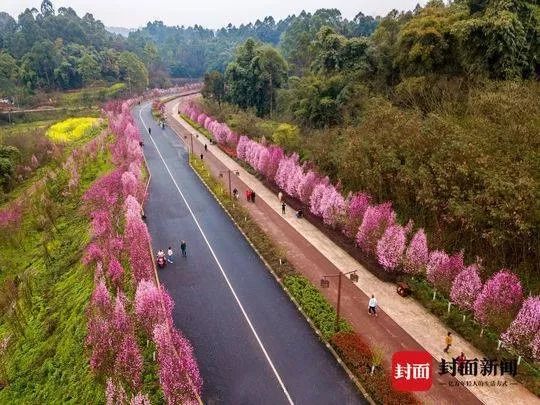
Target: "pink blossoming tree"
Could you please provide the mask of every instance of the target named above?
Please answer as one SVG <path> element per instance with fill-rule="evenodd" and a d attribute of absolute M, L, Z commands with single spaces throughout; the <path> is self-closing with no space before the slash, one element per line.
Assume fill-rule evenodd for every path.
<path fill-rule="evenodd" d="M 451 256 L 441 251 L 433 251 L 430 256 L 427 266 L 427 279 L 436 289 L 449 295 L 455 277 L 464 269 L 463 258 L 463 252 L 458 252 Z"/>
<path fill-rule="evenodd" d="M 527 356 L 533 356 L 534 350 L 533 342 L 540 329 L 540 296 L 532 296 L 525 300 L 517 316 L 512 322 L 501 338 L 505 346 L 513 348 L 521 354 Z"/>
<path fill-rule="evenodd" d="M 519 278 L 513 273 L 506 269 L 502 269 L 487 280 L 481 292 L 475 301 L 474 306 L 475 319 L 484 325 L 492 326 L 499 331 L 504 331 L 508 326 L 517 313 L 523 300 L 523 290 Z"/>
<path fill-rule="evenodd" d="M 200 391 L 202 386 L 202 380 L 196 363 L 193 356 L 193 351 L 188 341 L 176 330 L 170 331 L 166 324 L 156 324 L 153 334 L 154 343 L 156 344 L 160 383 L 163 390 L 167 404 L 196 404 L 196 398 L 195 394 L 200 395 Z"/>
<path fill-rule="evenodd" d="M 423 228 L 420 228 L 414 235 L 406 251 L 403 263 L 403 267 L 404 271 L 411 274 L 424 273 L 429 259 L 429 255 L 426 235 Z"/>
<path fill-rule="evenodd" d="M 402 226 L 396 224 L 388 227 L 381 238 L 377 243 L 377 258 L 379 263 L 388 271 L 393 271 L 397 269 L 401 262 L 405 248 L 406 237 L 405 230 Z"/>
<path fill-rule="evenodd" d="M 475 300 L 482 289 L 482 283 L 479 274 L 479 269 L 477 265 L 473 264 L 461 271 L 455 278 L 452 285 L 450 296 L 452 302 L 462 309 L 472 311 Z"/>
<path fill-rule="evenodd" d="M 356 236 L 356 243 L 365 253 L 376 254 L 377 242 L 387 228 L 395 223 L 395 215 L 390 202 L 369 206 L 366 210 L 363 219 Z"/>

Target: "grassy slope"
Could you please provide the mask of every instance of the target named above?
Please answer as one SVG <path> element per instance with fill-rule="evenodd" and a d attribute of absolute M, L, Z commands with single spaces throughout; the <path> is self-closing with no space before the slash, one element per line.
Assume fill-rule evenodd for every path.
<path fill-rule="evenodd" d="M 0 391 L 0 403 L 90 403 L 103 402 L 103 386 L 94 380 L 89 370 L 83 344 L 86 333 L 84 311 L 92 290 L 92 274 L 83 268 L 80 262 L 82 250 L 88 239 L 88 221 L 79 210 L 79 197 L 63 200 L 58 210 L 62 213 L 56 222 L 57 231 L 48 245 L 51 257 L 47 262 L 44 256 L 40 233 L 34 227 L 28 214 L 23 224 L 18 242 L 2 243 L 2 251 L 0 280 L 31 270 L 31 299 L 22 309 L 25 320 L 22 337 L 14 339 L 5 359 L 10 385 Z M 86 167 L 81 176 L 81 190 L 86 189 L 94 179 L 111 169 L 106 155 L 101 155 L 99 159 Z M 3 318 L 0 327 L 0 335 L 7 333 L 7 320 Z"/>

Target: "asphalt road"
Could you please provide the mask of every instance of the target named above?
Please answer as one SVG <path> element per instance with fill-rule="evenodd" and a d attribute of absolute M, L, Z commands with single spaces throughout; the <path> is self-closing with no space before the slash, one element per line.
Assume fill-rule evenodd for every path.
<path fill-rule="evenodd" d="M 152 177 L 145 212 L 155 251 L 172 246 L 175 252 L 174 263 L 159 271 L 160 281 L 165 285 L 175 302 L 174 323 L 192 342 L 204 382 L 203 401 L 207 404 L 353 404 L 366 403 L 333 357 L 326 349 L 265 267 L 259 258 L 188 165 L 187 153 L 182 142 L 171 129 L 160 130 L 150 114 L 150 104 L 146 103 L 133 109 L 133 115 L 144 137 L 144 152 Z M 187 242 L 187 258 L 181 258 L 179 244 L 182 239 Z M 150 136 L 147 130 L 148 125 L 153 130 Z"/>

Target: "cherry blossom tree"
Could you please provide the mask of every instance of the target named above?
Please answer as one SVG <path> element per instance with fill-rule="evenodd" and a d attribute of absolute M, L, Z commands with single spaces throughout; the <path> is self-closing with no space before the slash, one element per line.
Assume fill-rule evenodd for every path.
<path fill-rule="evenodd" d="M 535 336 L 530 346 L 531 346 L 532 355 L 535 360 L 540 360 L 540 329 L 535 335 Z"/>
<path fill-rule="evenodd" d="M 124 336 L 119 348 L 114 365 L 114 370 L 115 376 L 123 381 L 134 391 L 138 390 L 140 388 L 143 365 L 143 359 L 141 353 L 134 336 L 131 333 Z"/>
<path fill-rule="evenodd" d="M 366 253 L 376 254 L 377 242 L 383 234 L 387 227 L 392 226 L 395 222 L 395 213 L 390 202 L 386 202 L 378 205 L 372 205 L 367 208 L 356 236 L 356 243 Z"/>
<path fill-rule="evenodd" d="M 249 145 L 250 140 L 247 136 L 243 135 L 239 137 L 239 139 L 236 150 L 237 156 L 240 160 L 245 160 L 246 156 L 246 150 Z"/>
<path fill-rule="evenodd" d="M 152 281 L 146 280 L 141 280 L 138 285 L 135 296 L 135 312 L 140 323 L 150 336 L 156 324 L 161 323 L 166 323 L 170 321 L 174 303 L 163 287 L 157 287 Z"/>
<path fill-rule="evenodd" d="M 278 186 L 280 188 L 284 191 L 286 191 L 290 175 L 296 169 L 294 168 L 298 166 L 299 158 L 298 154 L 294 153 L 291 156 L 285 157 L 280 161 L 276 173 L 274 181 Z"/>
<path fill-rule="evenodd" d="M 193 356 L 193 351 L 188 341 L 176 330 L 171 331 L 166 324 L 157 324 L 154 329 L 153 336 L 157 351 L 157 357 L 159 368 L 159 379 L 167 404 L 187 404 L 196 403 L 196 399 L 195 394 L 200 395 L 202 384 L 202 380 L 196 363 Z"/>
<path fill-rule="evenodd" d="M 484 325 L 488 325 L 493 326 L 496 330 L 501 331 L 505 330 L 517 313 L 523 300 L 523 290 L 519 278 L 513 273 L 506 269 L 502 269 L 487 280 L 481 292 L 475 301 L 474 306 L 475 319 Z"/>
<path fill-rule="evenodd" d="M 371 197 L 369 194 L 360 192 L 361 193 L 349 193 L 345 202 L 345 211 L 347 220 L 344 222 L 343 233 L 350 238 L 354 238 L 362 221 L 364 214 L 371 202 Z"/>
<path fill-rule="evenodd" d="M 310 204 L 310 198 L 313 192 L 314 188 L 320 181 L 320 176 L 315 172 L 309 169 L 300 180 L 297 185 L 296 189 L 295 194 L 304 204 Z"/>
<path fill-rule="evenodd" d="M 379 263 L 388 271 L 394 271 L 401 263 L 405 247 L 406 239 L 405 228 L 397 224 L 396 224 L 388 227 L 381 238 L 377 243 L 377 258 Z"/>
<path fill-rule="evenodd" d="M 127 197 L 129 195 L 138 196 L 138 191 L 139 183 L 135 175 L 130 171 L 126 171 L 121 175 L 122 188 L 124 197 Z"/>
<path fill-rule="evenodd" d="M 106 405 L 120 405 L 125 404 L 127 399 L 125 391 L 121 384 L 115 384 L 112 379 L 113 378 L 108 378 L 106 384 Z"/>
<path fill-rule="evenodd" d="M 427 266 L 427 279 L 436 289 L 449 295 L 455 277 L 464 269 L 463 258 L 463 251 L 458 252 L 451 256 L 441 251 L 433 251 L 430 256 Z"/>
<path fill-rule="evenodd" d="M 120 286 L 121 281 L 124 273 L 124 270 L 122 266 L 116 257 L 112 256 L 109 261 L 108 266 L 108 274 L 111 280 L 116 286 Z"/>
<path fill-rule="evenodd" d="M 482 289 L 482 283 L 479 274 L 479 269 L 478 265 L 474 264 L 467 267 L 456 276 L 453 282 L 450 295 L 452 302 L 462 309 L 472 311 L 475 300 Z"/>
<path fill-rule="evenodd" d="M 429 259 L 429 254 L 426 236 L 423 228 L 420 228 L 413 236 L 407 249 L 403 261 L 403 267 L 404 271 L 411 274 L 422 273 L 426 271 L 426 267 Z"/>
<path fill-rule="evenodd" d="M 532 357 L 535 350 L 533 342 L 540 330 L 540 296 L 531 296 L 526 299 L 516 317 L 512 322 L 501 338 L 505 346 L 514 348 L 521 354 Z"/>

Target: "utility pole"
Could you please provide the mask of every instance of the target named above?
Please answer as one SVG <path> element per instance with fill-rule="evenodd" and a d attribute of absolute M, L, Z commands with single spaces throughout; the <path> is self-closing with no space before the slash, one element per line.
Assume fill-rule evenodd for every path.
<path fill-rule="evenodd" d="M 330 284 L 328 278 L 338 277 L 338 292 L 336 313 L 335 328 L 335 332 L 339 332 L 340 310 L 341 293 L 342 279 L 343 276 L 350 275 L 351 281 L 356 282 L 358 281 L 358 276 L 355 270 L 349 272 L 329 275 L 324 275 L 320 282 L 321 288 L 328 288 Z"/>

